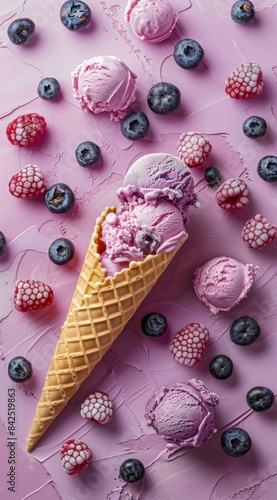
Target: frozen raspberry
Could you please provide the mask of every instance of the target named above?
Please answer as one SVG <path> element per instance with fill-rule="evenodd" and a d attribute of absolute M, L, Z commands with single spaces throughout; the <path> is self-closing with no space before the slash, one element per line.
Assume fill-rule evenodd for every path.
<path fill-rule="evenodd" d="M 85 469 L 92 460 L 92 452 L 90 448 L 83 442 L 79 440 L 71 439 L 63 444 L 61 451 L 61 461 L 62 469 L 68 474 L 72 476 L 79 474 Z"/>
<path fill-rule="evenodd" d="M 13 297 L 15 308 L 19 311 L 25 312 L 30 311 L 36 311 L 44 308 L 48 306 L 52 303 L 54 296 L 53 291 L 50 286 L 41 281 L 29 280 L 18 280 L 15 284 L 14 295 Z"/>
<path fill-rule="evenodd" d="M 81 416 L 86 419 L 89 419 L 96 423 L 103 424 L 110 422 L 113 414 L 113 404 L 111 399 L 109 395 L 101 391 L 97 391 L 89 395 L 86 399 L 81 406 Z"/>
<path fill-rule="evenodd" d="M 177 332 L 170 345 L 170 351 L 175 359 L 177 361 L 182 364 L 195 367 L 199 364 L 206 352 L 208 345 L 209 332 L 207 328 L 203 324 L 195 323 L 190 323 L 183 328 Z"/>
<path fill-rule="evenodd" d="M 235 69 L 227 79 L 225 83 L 225 92 L 230 95 L 230 97 L 237 99 L 243 99 L 247 98 L 252 97 L 261 93 L 263 86 L 263 74 L 260 67 L 258 63 L 244 62 Z"/>
<path fill-rule="evenodd" d="M 247 221 L 244 226 L 242 232 L 242 240 L 246 243 L 248 247 L 255 249 L 260 249 L 264 248 L 274 241 L 277 237 L 277 228 L 269 223 L 269 221 L 259 213 L 252 218 Z"/>
<path fill-rule="evenodd" d="M 192 168 L 200 166 L 206 161 L 212 149 L 212 147 L 208 140 L 199 133 L 195 132 L 188 132 L 181 135 L 177 143 L 177 153 L 180 159 L 188 166 Z"/>
<path fill-rule="evenodd" d="M 238 178 L 233 178 L 226 181 L 217 189 L 215 197 L 218 204 L 221 208 L 229 210 L 229 209 L 233 209 L 237 210 L 245 207 L 249 203 L 248 194 L 248 190 L 247 185 L 242 179 Z"/>
<path fill-rule="evenodd" d="M 33 198 L 38 196 L 46 191 L 46 186 L 44 182 L 44 177 L 40 170 L 38 166 L 30 164 L 23 168 L 16 174 L 12 177 L 9 183 L 9 190 L 11 194 L 19 198 Z"/>
<path fill-rule="evenodd" d="M 7 127 L 6 132 L 7 136 L 9 140 L 13 145 L 25 147 L 31 145 L 39 139 L 44 133 L 46 127 L 46 123 L 44 118 L 36 113 L 29 113 L 31 114 L 22 115 L 13 120 Z"/>

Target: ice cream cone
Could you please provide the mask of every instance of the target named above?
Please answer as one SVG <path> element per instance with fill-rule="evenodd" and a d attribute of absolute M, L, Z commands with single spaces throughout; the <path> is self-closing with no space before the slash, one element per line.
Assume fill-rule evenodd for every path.
<path fill-rule="evenodd" d="M 101 265 L 100 254 L 102 250 L 101 245 L 101 225 L 107 214 L 116 209 L 112 207 L 105 210 L 97 220 L 86 257 L 79 277 L 69 311 L 48 370 L 29 435 L 26 448 L 29 452 L 59 414 L 112 344 L 172 259 L 180 247 L 168 253 L 161 253 L 147 256 L 142 262 L 131 262 L 129 267 L 111 277 L 106 277 L 106 272 Z M 186 235 L 181 244 L 186 240 Z"/>

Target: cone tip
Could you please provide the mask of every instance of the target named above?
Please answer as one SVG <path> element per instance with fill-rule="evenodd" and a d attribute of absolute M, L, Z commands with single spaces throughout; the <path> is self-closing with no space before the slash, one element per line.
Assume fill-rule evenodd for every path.
<path fill-rule="evenodd" d="M 34 443 L 29 439 L 26 445 L 26 451 L 29 452 L 31 451 L 34 445 Z"/>

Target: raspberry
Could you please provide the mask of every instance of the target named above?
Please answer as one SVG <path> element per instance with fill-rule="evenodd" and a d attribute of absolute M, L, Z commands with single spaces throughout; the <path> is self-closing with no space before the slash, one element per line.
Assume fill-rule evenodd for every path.
<path fill-rule="evenodd" d="M 23 168 L 16 174 L 12 177 L 9 183 L 9 190 L 11 194 L 19 198 L 33 198 L 38 196 L 46 191 L 46 186 L 44 182 L 44 177 L 40 170 L 38 166 L 30 164 Z"/>
<path fill-rule="evenodd" d="M 110 422 L 113 414 L 113 404 L 111 399 L 109 395 L 101 391 L 97 391 L 89 395 L 86 399 L 81 406 L 81 416 L 86 419 L 89 419 L 96 423 L 103 424 Z"/>
<path fill-rule="evenodd" d="M 206 161 L 212 149 L 212 147 L 208 140 L 199 133 L 195 132 L 188 132 L 181 135 L 177 143 L 177 153 L 179 158 L 188 166 L 192 168 L 200 166 Z"/>
<path fill-rule="evenodd" d="M 48 306 L 52 303 L 54 296 L 53 291 L 50 286 L 46 284 L 41 281 L 29 280 L 18 280 L 15 284 L 14 295 L 13 297 L 15 308 L 19 311 L 25 312 L 30 311 L 36 311 L 44 308 Z"/>
<path fill-rule="evenodd" d="M 7 127 L 6 132 L 8 138 L 10 142 L 14 145 L 25 147 L 31 145 L 41 137 L 44 133 L 46 127 L 46 123 L 44 118 L 36 113 L 29 113 L 31 114 L 22 115 L 13 120 Z"/>
<path fill-rule="evenodd" d="M 170 350 L 175 360 L 182 364 L 189 366 L 197 366 L 200 362 L 205 354 L 208 346 L 209 331 L 203 324 L 197 323 L 190 323 L 183 328 L 177 332 L 170 345 Z"/>
<path fill-rule="evenodd" d="M 230 97 L 237 99 L 243 99 L 247 98 L 252 97 L 261 93 L 263 86 L 263 74 L 260 67 L 258 63 L 244 62 L 235 69 L 227 79 L 225 83 L 225 92 L 230 95 Z"/>
<path fill-rule="evenodd" d="M 248 195 L 248 191 L 247 184 L 241 179 L 237 178 L 233 178 L 226 181 L 217 189 L 216 193 L 215 198 L 219 206 L 224 209 L 235 209 L 237 210 L 245 207 L 249 202 Z"/>
<path fill-rule="evenodd" d="M 63 444 L 61 451 L 61 461 L 62 469 L 68 474 L 72 476 L 81 473 L 88 465 L 92 460 L 92 452 L 90 448 L 83 442 L 79 440 L 71 439 Z"/>
<path fill-rule="evenodd" d="M 248 247 L 255 249 L 260 249 L 264 248 L 274 241 L 277 237 L 277 228 L 269 223 L 269 221 L 259 213 L 252 218 L 247 221 L 244 226 L 242 232 L 242 240 L 246 243 Z"/>

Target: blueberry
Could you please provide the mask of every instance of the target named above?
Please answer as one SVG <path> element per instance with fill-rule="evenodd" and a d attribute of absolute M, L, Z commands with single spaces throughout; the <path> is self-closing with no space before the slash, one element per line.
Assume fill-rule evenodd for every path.
<path fill-rule="evenodd" d="M 101 151 L 98 145 L 90 141 L 84 141 L 78 145 L 75 151 L 75 156 L 77 161 L 80 166 L 84 167 L 99 166 L 101 162 Z"/>
<path fill-rule="evenodd" d="M 249 345 L 255 342 L 258 338 L 260 334 L 260 327 L 256 320 L 251 317 L 247 316 L 242 316 L 234 321 L 231 326 L 230 331 L 230 335 L 231 339 L 234 343 L 238 345 L 245 346 Z"/>
<path fill-rule="evenodd" d="M 172 112 L 176 110 L 180 103 L 181 95 L 179 89 L 175 85 L 168 83 L 161 82 L 152 86 L 148 92 L 147 101 L 150 108 L 154 113 L 161 114 L 167 114 Z"/>
<path fill-rule="evenodd" d="M 61 183 L 59 183 L 52 186 L 45 192 L 44 196 L 44 200 L 46 205 L 50 212 L 57 213 L 65 213 L 70 211 L 73 207 L 75 203 L 75 199 L 74 194 L 68 185 Z"/>
<path fill-rule="evenodd" d="M 196 41 L 192 39 L 182 39 L 175 45 L 173 55 L 176 63 L 181 67 L 185 69 L 192 69 L 198 66 L 204 55 L 204 52 L 200 44 Z"/>
<path fill-rule="evenodd" d="M 30 42 L 34 35 L 35 30 L 35 26 L 34 22 L 30 19 L 26 18 L 20 18 L 22 19 L 17 19 L 12 22 L 9 26 L 7 32 L 9 38 L 12 43 L 16 45 L 24 45 Z"/>
<path fill-rule="evenodd" d="M 251 439 L 248 433 L 244 429 L 240 428 L 232 428 L 223 432 L 221 436 L 221 445 L 224 451 L 229 455 L 235 457 L 240 457 L 246 454 L 250 450 L 252 443 Z"/>
<path fill-rule="evenodd" d="M 237 0 L 233 5 L 231 9 L 231 17 L 235 22 L 245 24 L 243 23 L 247 23 L 253 19 L 255 15 L 255 11 L 254 6 L 252 2 L 248 0 Z"/>
<path fill-rule="evenodd" d="M 277 157 L 275 156 L 265 156 L 259 161 L 257 169 L 258 173 L 258 174 L 264 181 L 269 182 L 273 182 L 277 181 Z"/>
<path fill-rule="evenodd" d="M 246 399 L 247 403 L 251 409 L 258 412 L 262 412 L 270 408 L 272 405 L 274 401 L 274 394 L 269 388 L 261 386 L 256 386 L 249 390 L 247 394 Z"/>
<path fill-rule="evenodd" d="M 6 240 L 5 236 L 1 230 L 0 233 L 0 256 L 3 255 L 6 249 Z"/>
<path fill-rule="evenodd" d="M 150 337 L 156 338 L 160 337 L 166 332 L 167 328 L 167 321 L 165 316 L 159 313 L 152 312 L 144 316 L 141 322 L 141 326 L 142 332 L 146 335 Z"/>
<path fill-rule="evenodd" d="M 145 469 L 141 461 L 140 460 L 131 458 L 126 460 L 121 464 L 120 469 L 120 475 L 123 480 L 129 483 L 133 483 L 142 479 L 145 473 Z"/>
<path fill-rule="evenodd" d="M 10 360 L 8 367 L 8 374 L 11 379 L 15 382 L 24 382 L 30 379 L 32 375 L 32 366 L 31 364 L 25 357 L 21 356 L 17 356 Z"/>
<path fill-rule="evenodd" d="M 51 101 L 56 99 L 60 91 L 60 85 L 58 81 L 55 78 L 51 77 L 46 77 L 40 81 L 37 90 L 38 94 L 42 99 L 49 100 Z"/>
<path fill-rule="evenodd" d="M 244 121 L 243 126 L 243 131 L 245 135 L 249 138 L 254 139 L 260 138 L 264 136 L 267 130 L 267 124 L 265 120 L 261 117 L 257 116 L 251 116 Z"/>
<path fill-rule="evenodd" d="M 160 237 L 155 233 L 147 229 L 141 229 L 136 233 L 135 240 L 135 246 L 139 249 L 145 254 L 154 254 L 160 245 Z"/>
<path fill-rule="evenodd" d="M 64 2 L 60 10 L 60 18 L 63 25 L 68 29 L 72 31 L 79 30 L 85 28 L 90 24 L 91 18 L 91 11 L 88 5 L 84 2 L 80 1 L 75 1 L 72 0 Z"/>
<path fill-rule="evenodd" d="M 48 250 L 48 254 L 51 261 L 56 264 L 58 265 L 62 265 L 66 264 L 71 261 L 74 256 L 75 250 L 74 244 L 69 240 L 65 238 L 59 238 L 55 240 L 54 240 L 50 246 Z"/>
<path fill-rule="evenodd" d="M 144 112 L 138 111 L 133 111 L 126 115 L 121 122 L 121 131 L 124 136 L 128 139 L 135 141 L 144 138 L 148 133 L 150 124 L 148 119 Z"/>
<path fill-rule="evenodd" d="M 209 185 L 210 186 L 214 188 L 217 188 L 219 183 L 221 179 L 221 175 L 219 170 L 215 167 L 210 167 L 206 168 L 204 173 L 204 177 L 206 181 Z"/>
<path fill-rule="evenodd" d="M 224 380 L 228 378 L 232 375 L 233 369 L 233 364 L 232 360 L 226 355 L 222 354 L 215 357 L 214 357 L 209 366 L 209 370 L 212 376 L 220 380 Z"/>

